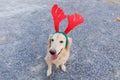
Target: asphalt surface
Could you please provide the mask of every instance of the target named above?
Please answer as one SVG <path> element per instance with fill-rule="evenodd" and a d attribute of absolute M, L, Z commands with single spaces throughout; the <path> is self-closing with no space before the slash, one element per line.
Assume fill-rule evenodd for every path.
<path fill-rule="evenodd" d="M 44 58 L 47 52 L 47 41 L 49 34 L 54 33 L 53 21 L 52 18 L 51 13 L 51 9 L 52 5 L 56 3 L 61 7 L 62 7 L 66 14 L 71 14 L 76 12 L 79 13 L 84 16 L 85 20 L 84 24 L 81 25 L 76 28 L 67 35 L 73 38 L 73 44 L 72 44 L 70 57 L 67 63 L 66 64 L 67 70 L 65 73 L 53 66 L 53 73 L 51 77 L 51 80 L 120 80 L 120 22 L 115 20 L 117 19 L 115 18 L 120 17 L 120 5 L 118 4 L 114 4 L 108 1 L 100 0 L 63 0 L 65 1 L 57 0 L 10 0 L 0 0 L 0 80 L 46 80 L 46 76 L 47 66 L 44 60 Z M 67 22 L 68 21 L 63 21 L 61 25 L 61 29 L 62 29 L 66 26 Z"/>

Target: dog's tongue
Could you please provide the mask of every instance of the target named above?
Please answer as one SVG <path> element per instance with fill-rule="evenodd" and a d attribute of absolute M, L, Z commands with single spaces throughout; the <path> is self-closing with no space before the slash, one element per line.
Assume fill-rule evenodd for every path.
<path fill-rule="evenodd" d="M 51 59 L 53 60 L 57 59 L 57 56 L 55 55 L 51 55 Z"/>

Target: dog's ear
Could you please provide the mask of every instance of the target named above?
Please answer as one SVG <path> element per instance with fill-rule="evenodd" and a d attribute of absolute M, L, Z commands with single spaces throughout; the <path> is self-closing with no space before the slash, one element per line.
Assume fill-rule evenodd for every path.
<path fill-rule="evenodd" d="M 48 40 L 48 48 L 50 48 L 51 44 L 51 39 L 53 35 L 54 34 L 50 34 Z"/>
<path fill-rule="evenodd" d="M 72 38 L 68 37 L 68 44 L 66 48 L 66 50 L 69 50 L 72 44 Z"/>

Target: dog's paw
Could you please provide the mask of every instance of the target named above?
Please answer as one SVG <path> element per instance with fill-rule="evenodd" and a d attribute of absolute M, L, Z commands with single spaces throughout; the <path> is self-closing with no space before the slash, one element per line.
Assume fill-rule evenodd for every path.
<path fill-rule="evenodd" d="M 50 77 L 51 73 L 52 73 L 51 70 L 47 70 L 47 77 Z"/>
<path fill-rule="evenodd" d="M 66 66 L 64 65 L 61 66 L 62 71 L 66 72 L 64 71 L 66 71 Z"/>

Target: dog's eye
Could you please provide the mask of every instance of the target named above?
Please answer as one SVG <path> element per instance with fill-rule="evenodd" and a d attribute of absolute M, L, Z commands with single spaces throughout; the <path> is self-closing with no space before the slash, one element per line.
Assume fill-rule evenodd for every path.
<path fill-rule="evenodd" d="M 65 41 L 60 41 L 60 43 L 63 43 Z"/>
<path fill-rule="evenodd" d="M 54 40 L 55 39 L 51 39 L 52 43 Z"/>

